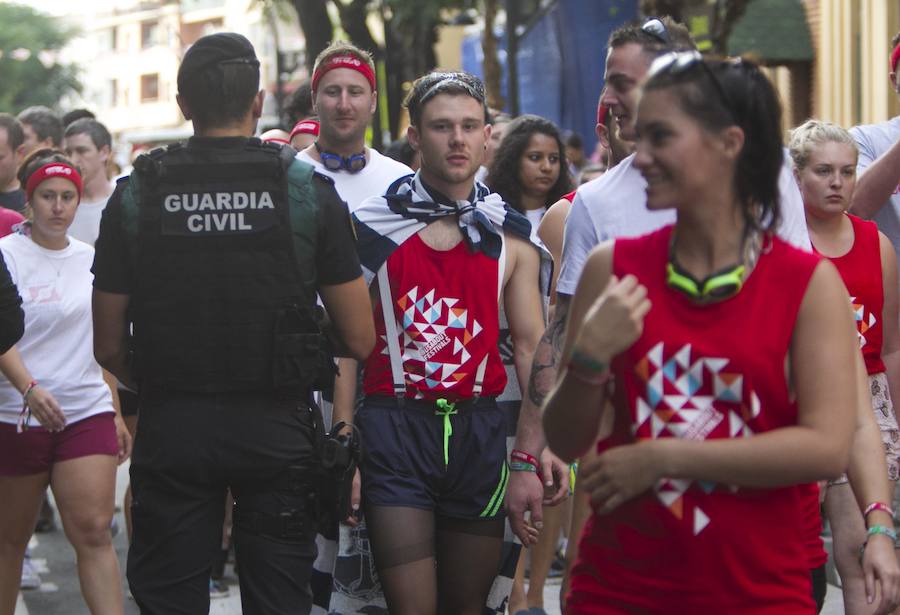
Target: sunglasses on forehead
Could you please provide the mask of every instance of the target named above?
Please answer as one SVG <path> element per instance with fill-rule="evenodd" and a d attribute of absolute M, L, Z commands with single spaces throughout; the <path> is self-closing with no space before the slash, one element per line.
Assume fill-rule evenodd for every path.
<path fill-rule="evenodd" d="M 669 74 L 675 76 L 686 73 L 699 65 L 711 82 L 725 108 L 731 112 L 733 107 L 718 77 L 699 51 L 693 50 L 667 53 L 659 57 L 652 63 L 649 73 L 650 78 L 658 75 Z"/>
<path fill-rule="evenodd" d="M 442 73 L 435 76 L 434 81 L 427 85 L 427 89 L 421 98 L 419 104 L 423 105 L 432 98 L 443 91 L 445 87 L 451 84 L 458 88 L 462 89 L 470 96 L 481 102 L 485 101 L 485 93 L 483 87 L 480 83 L 474 81 L 468 76 L 462 73 Z"/>
<path fill-rule="evenodd" d="M 671 38 L 667 28 L 663 22 L 658 18 L 654 17 L 650 17 L 645 21 L 641 27 L 642 31 L 650 35 L 666 45 L 671 45 Z"/>

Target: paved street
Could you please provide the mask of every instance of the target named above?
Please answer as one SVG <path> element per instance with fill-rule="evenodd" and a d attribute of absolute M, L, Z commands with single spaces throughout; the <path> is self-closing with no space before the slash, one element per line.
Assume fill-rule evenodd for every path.
<path fill-rule="evenodd" d="M 42 578 L 43 583 L 40 589 L 21 592 L 15 615 L 90 615 L 81 597 L 74 558 L 74 553 L 61 530 L 50 533 L 37 535 L 33 540 L 32 550 L 34 561 Z M 210 610 L 211 615 L 239 615 L 241 611 L 239 592 L 236 578 L 230 574 L 230 567 L 225 581 L 230 585 L 230 597 L 212 600 Z M 823 615 L 842 615 L 843 605 L 839 588 L 830 585 Z M 550 580 L 545 590 L 545 607 L 548 615 L 559 615 L 558 599 L 559 582 Z M 124 579 L 125 561 L 127 545 L 122 514 L 118 511 L 117 518 L 121 530 L 114 540 Z M 121 505 L 122 495 L 127 484 L 127 463 L 119 469 L 117 502 Z M 138 615 L 139 611 L 132 600 L 126 600 L 125 615 Z"/>

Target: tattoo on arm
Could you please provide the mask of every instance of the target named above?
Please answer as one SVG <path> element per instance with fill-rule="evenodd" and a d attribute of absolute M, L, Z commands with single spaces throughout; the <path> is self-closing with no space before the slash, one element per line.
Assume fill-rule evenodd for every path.
<path fill-rule="evenodd" d="M 549 324 L 544 333 L 536 350 L 528 385 L 528 394 L 531 401 L 537 408 L 541 407 L 550 390 L 554 384 L 565 338 L 565 327 L 570 301 L 569 296 L 558 296 L 553 320 Z"/>

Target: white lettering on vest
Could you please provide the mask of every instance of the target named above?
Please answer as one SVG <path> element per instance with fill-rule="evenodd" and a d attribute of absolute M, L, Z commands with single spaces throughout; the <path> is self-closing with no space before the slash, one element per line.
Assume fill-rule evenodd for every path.
<path fill-rule="evenodd" d="M 203 218 L 205 217 L 198 214 L 195 214 L 188 217 L 187 222 L 188 229 L 192 232 L 201 232 L 203 229 Z"/>
<path fill-rule="evenodd" d="M 229 211 L 231 208 L 232 193 L 216 193 L 216 206 L 218 210 L 228 209 Z"/>
<path fill-rule="evenodd" d="M 218 209 L 213 199 L 212 194 L 208 193 L 204 193 L 201 198 L 200 204 L 198 210 L 201 211 L 205 211 L 210 210 L 214 211 Z"/>
<path fill-rule="evenodd" d="M 196 214 L 190 215 L 187 219 L 187 228 L 191 233 L 234 231 L 253 231 L 253 225 L 246 223 L 243 213 L 209 213 L 207 214 Z"/>
<path fill-rule="evenodd" d="M 275 208 L 273 199 L 268 190 L 260 193 L 254 192 L 227 192 L 180 194 L 168 194 L 164 199 L 164 207 L 167 212 L 171 213 L 199 211 L 217 211 L 271 209 Z"/>
<path fill-rule="evenodd" d="M 259 201 L 256 207 L 257 209 L 261 209 L 265 208 L 274 209 L 274 204 L 269 193 L 270 192 L 263 192 L 260 196 Z"/>

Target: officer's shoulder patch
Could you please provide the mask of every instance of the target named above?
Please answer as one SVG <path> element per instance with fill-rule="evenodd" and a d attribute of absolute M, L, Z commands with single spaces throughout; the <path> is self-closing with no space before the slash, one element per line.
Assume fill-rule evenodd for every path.
<path fill-rule="evenodd" d="M 324 174 L 323 174 L 318 171 L 314 171 L 313 176 L 315 179 L 323 181 L 329 185 L 334 186 L 335 182 L 333 178 Z"/>
<path fill-rule="evenodd" d="M 352 232 L 355 243 L 358 243 L 358 236 L 355 222 L 352 214 L 348 207 L 347 214 L 349 219 L 351 232 Z"/>

